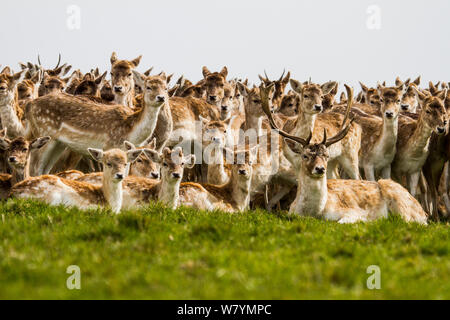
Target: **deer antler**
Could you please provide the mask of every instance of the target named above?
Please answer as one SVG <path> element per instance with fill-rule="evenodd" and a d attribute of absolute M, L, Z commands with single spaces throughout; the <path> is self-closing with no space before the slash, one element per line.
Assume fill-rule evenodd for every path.
<path fill-rule="evenodd" d="M 58 63 L 57 64 L 55 68 L 54 69 L 54 70 L 58 68 L 60 64 L 61 60 L 61 53 L 59 53 Z"/>
<path fill-rule="evenodd" d="M 324 127 L 324 138 L 322 142 L 326 147 L 328 147 L 335 143 L 336 143 L 344 138 L 347 134 L 354 120 L 354 118 L 352 118 L 348 121 L 353 101 L 353 88 L 350 87 L 346 84 L 343 85 L 345 86 L 347 93 L 347 107 L 343 122 L 342 121 L 341 129 L 336 135 L 329 139 L 326 138 L 326 131 Z"/>
<path fill-rule="evenodd" d="M 283 78 L 286 71 L 287 70 L 283 69 L 283 72 L 279 80 L 277 81 L 282 81 Z"/>
<path fill-rule="evenodd" d="M 270 89 L 275 85 L 272 83 L 266 87 L 262 82 L 259 88 L 260 88 L 260 93 L 263 111 L 267 116 L 269 120 L 270 126 L 275 130 L 282 136 L 289 139 L 301 144 L 304 147 L 308 145 L 312 136 L 311 132 L 307 140 L 301 138 L 293 135 L 291 135 L 280 129 L 278 127 L 273 118 L 269 105 L 269 93 Z"/>

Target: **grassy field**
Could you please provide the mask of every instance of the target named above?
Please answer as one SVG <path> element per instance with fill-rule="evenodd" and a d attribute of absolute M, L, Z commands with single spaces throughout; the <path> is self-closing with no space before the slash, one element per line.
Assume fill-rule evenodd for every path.
<path fill-rule="evenodd" d="M 128 212 L 115 216 L 107 211 L 82 212 L 75 209 L 53 208 L 38 203 L 11 201 L 0 206 L 0 298 L 39 299 L 137 298 L 148 299 L 337 299 L 429 298 L 450 299 L 450 255 L 449 226 L 445 224 L 432 224 L 428 227 L 405 223 L 396 217 L 367 224 L 344 225 L 307 218 L 292 217 L 260 211 L 232 215 L 218 212 L 204 213 L 182 208 L 173 212 L 156 205 L 138 212 Z M 68 290 L 66 284 L 68 265 L 78 265 L 81 270 L 81 290 Z M 369 290 L 366 286 L 369 265 L 378 265 L 381 270 L 381 290 Z"/>

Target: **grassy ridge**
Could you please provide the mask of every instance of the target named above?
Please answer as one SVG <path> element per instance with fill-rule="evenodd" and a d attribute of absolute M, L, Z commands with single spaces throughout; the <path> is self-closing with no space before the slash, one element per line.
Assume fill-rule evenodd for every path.
<path fill-rule="evenodd" d="M 415 224 L 407 224 L 395 217 L 366 224 L 344 225 L 308 218 L 288 217 L 284 214 L 272 214 L 262 211 L 249 212 L 244 214 L 206 213 L 184 208 L 173 211 L 155 205 L 138 212 L 126 212 L 117 216 L 102 210 L 86 212 L 58 207 L 48 207 L 42 203 L 11 201 L 0 205 L 0 298 L 57 298 L 85 299 L 90 298 L 201 299 L 277 299 L 350 298 L 354 299 L 411 298 L 450 298 L 450 255 L 449 226 L 444 224 L 432 224 L 426 227 Z M 66 267 L 77 264 L 81 269 L 81 290 L 67 290 L 66 285 Z M 366 270 L 369 265 L 378 265 L 381 269 L 381 290 L 367 290 L 366 283 L 368 276 Z"/>

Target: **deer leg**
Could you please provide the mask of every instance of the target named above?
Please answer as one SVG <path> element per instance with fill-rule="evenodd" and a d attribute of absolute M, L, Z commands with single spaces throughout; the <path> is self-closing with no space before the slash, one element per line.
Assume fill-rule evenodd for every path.
<path fill-rule="evenodd" d="M 281 190 L 279 190 L 275 196 L 269 201 L 268 205 L 269 211 L 272 210 L 273 207 L 280 202 L 282 198 L 289 193 L 292 187 L 288 186 L 283 186 Z"/>
<path fill-rule="evenodd" d="M 39 175 L 48 174 L 57 161 L 65 149 L 65 145 L 55 140 L 48 142 L 39 159 L 38 172 Z"/>
<path fill-rule="evenodd" d="M 365 179 L 369 181 L 375 181 L 375 179 L 374 166 L 371 164 L 366 164 L 365 163 L 364 168 Z"/>
<path fill-rule="evenodd" d="M 450 213 L 450 200 L 448 192 L 449 191 L 448 188 L 450 181 L 450 171 L 449 173 L 450 167 L 450 163 L 448 162 L 446 162 L 444 170 L 444 186 L 443 199 L 446 211 L 446 213 L 447 217 Z"/>
<path fill-rule="evenodd" d="M 341 165 L 343 169 L 350 179 L 356 180 L 360 180 L 358 160 L 353 158 L 351 158 L 344 156 L 346 157 L 340 157 L 338 160 L 339 164 Z"/>
<path fill-rule="evenodd" d="M 416 197 L 417 189 L 418 184 L 420 176 L 420 172 L 414 172 L 416 173 L 408 174 L 407 176 L 407 180 L 408 190 L 413 197 Z"/>
<path fill-rule="evenodd" d="M 330 179 L 337 179 L 336 166 L 337 168 L 337 161 L 333 160 L 328 163 L 327 170 L 327 178 Z"/>
<path fill-rule="evenodd" d="M 384 167 L 381 172 L 381 177 L 384 179 L 390 179 L 391 177 L 391 165 L 387 165 L 389 166 Z"/>

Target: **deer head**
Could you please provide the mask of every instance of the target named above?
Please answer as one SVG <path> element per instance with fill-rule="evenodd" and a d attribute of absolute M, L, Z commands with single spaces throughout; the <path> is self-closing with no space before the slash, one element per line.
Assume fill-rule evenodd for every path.
<path fill-rule="evenodd" d="M 290 70 L 286 76 L 285 77 L 285 70 L 284 70 L 281 76 L 278 80 L 272 81 L 269 78 L 266 72 L 264 70 L 265 78 L 260 75 L 259 76 L 260 80 L 265 83 L 266 86 L 273 82 L 275 88 L 274 92 L 273 103 L 275 107 L 280 108 L 282 97 L 283 99 L 285 89 L 290 79 Z"/>
<path fill-rule="evenodd" d="M 103 74 L 95 78 L 93 74 L 89 73 L 86 74 L 81 82 L 79 83 L 74 92 L 74 95 L 86 95 L 91 96 L 100 97 L 100 91 L 105 79 L 107 73 L 106 70 Z"/>
<path fill-rule="evenodd" d="M 333 81 L 328 82 L 320 86 L 316 84 L 310 83 L 303 84 L 296 80 L 292 79 L 291 78 L 290 83 L 292 88 L 295 92 L 299 94 L 299 101 L 300 111 L 306 114 L 316 114 L 324 111 L 323 102 L 324 96 L 328 94 L 336 87 L 337 83 Z"/>
<path fill-rule="evenodd" d="M 434 96 L 426 92 L 427 91 L 422 92 L 414 86 L 415 91 L 418 99 L 422 106 L 422 110 L 420 116 L 424 123 L 431 128 L 438 134 L 442 134 L 446 133 L 448 126 L 448 116 L 444 105 L 444 101 L 447 96 L 447 89 L 440 91 L 435 92 Z"/>
<path fill-rule="evenodd" d="M 360 81 L 360 85 L 362 90 L 362 96 L 364 97 L 364 101 L 365 103 L 378 108 L 381 106 L 379 93 L 377 89 L 373 88 L 369 88 L 362 83 Z"/>
<path fill-rule="evenodd" d="M 13 101 L 15 98 L 17 93 L 16 89 L 18 84 L 22 81 L 25 75 L 25 71 L 23 70 L 20 72 L 13 74 L 10 73 L 9 67 L 5 67 L 0 74 L 0 101 Z"/>
<path fill-rule="evenodd" d="M 161 166 L 161 179 L 167 183 L 171 184 L 180 182 L 183 176 L 184 168 L 192 168 L 195 164 L 195 155 L 184 156 L 181 147 L 178 147 L 171 151 L 167 146 L 160 155 L 156 150 L 144 149 L 145 154 L 153 161 Z"/>
<path fill-rule="evenodd" d="M 389 121 L 397 119 L 399 113 L 401 108 L 402 98 L 406 91 L 405 85 L 401 84 L 396 87 L 385 87 L 379 83 L 378 88 L 379 101 L 381 104 L 381 113 L 385 120 Z"/>
<path fill-rule="evenodd" d="M 294 91 L 290 90 L 286 95 L 284 95 L 281 101 L 280 108 L 276 111 L 283 114 L 287 116 L 294 116 L 298 114 L 299 105 L 300 99 L 299 100 L 299 95 L 294 92 Z"/>
<path fill-rule="evenodd" d="M 228 73 L 227 67 L 223 67 L 223 69 L 219 72 L 211 73 L 206 66 L 203 68 L 204 84 L 207 102 L 220 108 L 220 104 L 224 96 L 224 88 L 227 81 L 226 80 Z"/>
<path fill-rule="evenodd" d="M 138 85 L 142 88 L 143 94 L 143 98 L 146 104 L 158 107 L 165 103 L 169 101 L 167 79 L 165 73 L 161 73 L 160 75 L 150 76 L 146 76 L 136 71 L 133 71 L 134 77 Z"/>
<path fill-rule="evenodd" d="M 142 56 L 140 56 L 135 59 L 130 61 L 126 60 L 119 60 L 116 53 L 114 51 L 110 59 L 111 65 L 111 82 L 115 96 L 121 99 L 125 96 L 131 93 L 135 85 L 132 72 L 139 64 L 141 60 Z"/>

